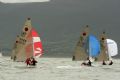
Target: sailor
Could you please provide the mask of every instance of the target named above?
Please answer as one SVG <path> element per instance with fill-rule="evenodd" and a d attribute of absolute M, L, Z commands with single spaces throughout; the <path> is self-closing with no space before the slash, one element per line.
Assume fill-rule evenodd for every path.
<path fill-rule="evenodd" d="M 72 58 L 73 62 L 75 60 L 75 56 L 73 56 Z"/>
<path fill-rule="evenodd" d="M 92 62 L 89 60 L 86 64 L 86 62 L 84 62 L 80 65 L 88 66 L 92 66 Z"/>
<path fill-rule="evenodd" d="M 93 66 L 91 64 L 93 63 L 89 60 L 87 64 L 87 66 Z"/>
<path fill-rule="evenodd" d="M 16 60 L 16 56 L 14 56 L 13 59 L 14 62 Z"/>
<path fill-rule="evenodd" d="M 87 59 L 87 60 L 80 65 L 83 66 L 83 65 L 86 66 L 88 62 L 89 58 L 88 56 Z"/>
<path fill-rule="evenodd" d="M 25 63 L 28 65 L 26 66 L 31 65 L 31 59 L 29 58 L 27 58 L 25 62 Z"/>
<path fill-rule="evenodd" d="M 37 61 L 36 61 L 33 57 L 31 63 L 32 66 L 36 66 Z"/>
<path fill-rule="evenodd" d="M 112 59 L 109 64 L 110 65 L 112 65 L 113 64 Z"/>
<path fill-rule="evenodd" d="M 103 61 L 102 65 L 106 65 L 105 61 L 103 59 Z"/>
<path fill-rule="evenodd" d="M 88 64 L 84 62 L 80 65 L 82 66 L 82 65 L 86 66 Z"/>

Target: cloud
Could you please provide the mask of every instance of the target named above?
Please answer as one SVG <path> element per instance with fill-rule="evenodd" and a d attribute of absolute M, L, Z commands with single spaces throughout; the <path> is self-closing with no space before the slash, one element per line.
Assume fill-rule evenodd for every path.
<path fill-rule="evenodd" d="M 0 0 L 0 2 L 5 3 L 25 3 L 38 2 L 49 2 L 51 0 Z"/>

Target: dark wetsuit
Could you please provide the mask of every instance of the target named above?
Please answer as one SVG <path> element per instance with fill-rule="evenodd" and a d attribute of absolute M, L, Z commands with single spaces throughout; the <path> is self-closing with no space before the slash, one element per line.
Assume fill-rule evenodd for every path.
<path fill-rule="evenodd" d="M 73 56 L 72 58 L 73 62 L 75 60 L 75 56 Z"/>
<path fill-rule="evenodd" d="M 86 64 L 89 66 L 91 66 L 91 62 L 92 63 L 89 59 L 89 62 Z"/>
<path fill-rule="evenodd" d="M 81 65 L 89 66 L 93 66 L 91 65 L 92 61 L 91 63 L 90 59 L 88 63 L 83 62 Z"/>
<path fill-rule="evenodd" d="M 103 61 L 102 65 L 106 65 L 105 61 Z"/>
<path fill-rule="evenodd" d="M 14 62 L 16 60 L 16 56 L 14 56 L 13 59 Z"/>
<path fill-rule="evenodd" d="M 36 66 L 37 61 L 34 59 L 33 59 L 31 63 L 32 66 Z"/>
<path fill-rule="evenodd" d="M 113 63 L 112 60 L 109 64 L 110 65 L 114 64 Z"/>

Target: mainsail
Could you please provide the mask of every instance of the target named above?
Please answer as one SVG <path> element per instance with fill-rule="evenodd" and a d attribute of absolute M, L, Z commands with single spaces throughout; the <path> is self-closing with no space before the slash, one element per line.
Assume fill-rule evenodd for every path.
<path fill-rule="evenodd" d="M 106 61 L 110 58 L 109 57 L 107 53 L 107 48 L 108 50 L 106 40 L 107 38 L 105 34 L 105 33 L 104 31 L 100 37 L 100 41 L 101 49 L 99 56 L 97 57 L 97 61 Z"/>
<path fill-rule="evenodd" d="M 81 34 L 78 42 L 75 48 L 75 51 L 73 55 L 73 59 L 71 60 L 86 60 L 88 56 L 86 52 L 85 51 L 84 45 L 87 44 L 85 42 L 87 37 L 89 34 L 89 26 L 87 25 L 83 32 Z"/>
<path fill-rule="evenodd" d="M 28 17 L 27 21 L 26 21 L 22 31 L 20 35 L 17 36 L 16 41 L 14 45 L 12 53 L 11 58 L 16 61 L 24 61 L 28 58 L 38 56 L 39 53 L 41 55 L 43 51 L 42 50 L 42 45 L 40 41 L 40 37 L 39 39 L 37 32 L 32 28 L 31 21 L 30 17 L 29 19 Z M 40 53 L 37 52 L 37 56 L 35 50 L 37 49 Z M 41 50 L 40 52 L 38 49 L 38 48 Z M 38 46 L 39 45 L 41 46 Z"/>

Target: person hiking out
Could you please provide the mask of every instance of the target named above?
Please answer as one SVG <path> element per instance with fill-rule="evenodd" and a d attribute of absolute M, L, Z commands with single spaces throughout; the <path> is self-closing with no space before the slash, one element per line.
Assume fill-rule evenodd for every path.
<path fill-rule="evenodd" d="M 29 58 L 27 58 L 25 62 L 25 63 L 28 65 L 26 66 L 31 65 L 31 59 Z"/>
<path fill-rule="evenodd" d="M 84 62 L 80 65 L 89 66 L 93 66 L 91 65 L 92 63 L 89 59 L 87 63 L 85 62 Z"/>
<path fill-rule="evenodd" d="M 87 66 L 93 66 L 91 64 L 93 63 L 89 60 L 87 64 Z"/>
<path fill-rule="evenodd" d="M 103 61 L 102 65 L 106 65 L 105 61 L 103 59 Z"/>
<path fill-rule="evenodd" d="M 13 59 L 14 62 L 16 60 L 16 56 L 14 56 Z"/>
<path fill-rule="evenodd" d="M 112 59 L 109 64 L 110 65 L 112 65 L 113 64 Z"/>
<path fill-rule="evenodd" d="M 32 66 L 36 66 L 37 61 L 36 61 L 33 57 L 31 63 Z"/>
<path fill-rule="evenodd" d="M 80 65 L 82 66 L 82 65 L 86 66 L 88 64 L 84 62 Z"/>

